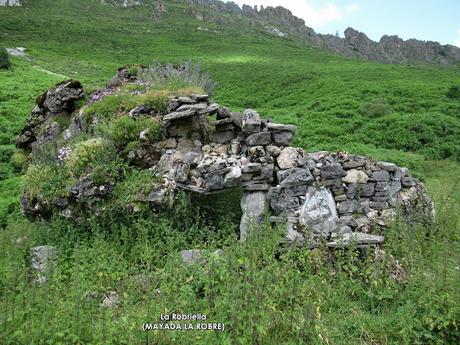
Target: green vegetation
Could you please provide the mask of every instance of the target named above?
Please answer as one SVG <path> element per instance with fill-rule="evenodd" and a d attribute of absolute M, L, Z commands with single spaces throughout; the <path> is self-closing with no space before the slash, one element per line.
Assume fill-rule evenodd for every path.
<path fill-rule="evenodd" d="M 155 63 L 146 69 L 140 69 L 138 74 L 135 75 L 142 81 L 154 89 L 165 90 L 175 90 L 193 87 L 201 88 L 207 95 L 212 95 L 216 86 L 216 85 L 209 74 L 202 71 L 200 65 L 188 61 L 180 65 L 181 68 L 173 68 L 178 66 L 168 64 L 164 65 L 158 62 Z"/>
<path fill-rule="evenodd" d="M 39 0 L 27 2 L 27 8 L 0 8 L 2 45 L 28 47 L 29 60 L 11 58 L 12 68 L 0 71 L 0 305 L 0 344 L 15 344 L 249 344 L 456 344 L 460 338 L 459 327 L 460 180 L 460 106 L 456 84 L 460 85 L 459 66 L 389 65 L 341 58 L 324 51 L 306 48 L 301 42 L 273 37 L 239 26 L 206 24 L 210 31 L 197 31 L 204 23 L 184 16 L 185 3 L 166 1 L 169 13 L 162 21 L 151 21 L 149 8 L 122 9 L 100 5 L 98 1 Z M 147 195 L 153 187 L 151 172 L 132 169 L 119 157 L 119 152 L 138 145 L 140 131 L 149 128 L 149 140 L 156 141 L 162 130 L 154 120 L 146 118 L 131 119 L 126 114 L 137 105 L 146 104 L 163 114 L 169 94 L 202 93 L 207 83 L 173 83 L 166 85 L 153 78 L 152 85 L 166 89 L 135 96 L 136 91 L 146 91 L 143 85 L 126 87 L 118 96 L 110 96 L 84 109 L 88 123 L 96 116 L 102 120 L 92 128 L 100 138 L 96 139 L 83 135 L 69 143 L 70 155 L 57 166 L 55 144 L 31 153 L 15 151 L 14 142 L 37 96 L 58 81 L 71 77 L 82 81 L 88 91 L 104 85 L 118 67 L 131 63 L 151 64 L 155 61 L 174 63 L 190 59 L 217 80 L 213 100 L 236 111 L 248 107 L 257 108 L 264 117 L 299 126 L 295 144 L 309 150 L 343 150 L 364 154 L 409 167 L 424 180 L 437 206 L 437 222 L 429 229 L 396 223 L 385 233 L 385 261 L 377 261 L 372 252 L 363 257 L 353 250 L 329 255 L 323 250 L 284 249 L 279 247 L 280 232 L 265 228 L 246 244 L 237 243 L 237 231 L 239 190 L 225 195 L 176 199 L 176 207 L 159 216 L 144 208 L 131 213 L 109 203 L 99 210 L 98 217 L 89 216 L 79 225 L 57 218 L 45 224 L 27 222 L 19 213 L 21 171 L 25 171 L 24 190 L 50 201 L 66 193 L 79 177 L 89 174 L 98 182 L 116 182 L 115 191 L 122 202 L 136 203 L 139 194 Z M 142 332 L 142 323 L 157 322 L 161 313 L 206 313 L 209 322 L 225 322 L 225 332 Z M 39 287 L 30 282 L 28 266 L 30 247 L 46 244 L 59 248 L 58 267 L 49 284 Z M 179 264 L 179 250 L 192 248 L 224 249 L 224 257 L 209 256 L 206 264 L 189 267 Z M 402 282 L 391 278 L 391 254 L 409 274 Z M 99 307 L 102 297 L 111 290 L 119 295 L 119 305 L 114 308 Z M 133 66 L 129 73 L 138 75 L 139 69 Z"/>
<path fill-rule="evenodd" d="M 7 52 L 6 48 L 0 46 L 0 69 L 8 69 L 11 65 L 9 58 L 8 52 Z"/>

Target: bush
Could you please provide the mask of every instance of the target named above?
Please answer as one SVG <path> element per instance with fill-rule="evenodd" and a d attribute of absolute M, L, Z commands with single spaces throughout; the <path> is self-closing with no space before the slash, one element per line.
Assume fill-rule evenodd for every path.
<path fill-rule="evenodd" d="M 141 117 L 136 119 L 128 116 L 123 116 L 101 126 L 101 131 L 108 139 L 112 140 L 119 149 L 123 149 L 130 143 L 139 141 L 139 136 L 142 131 L 148 130 L 147 135 L 150 141 L 154 142 L 161 138 L 163 128 L 157 119 L 149 117 Z"/>
<path fill-rule="evenodd" d="M 79 175 L 94 162 L 101 159 L 105 157 L 112 156 L 110 147 L 110 143 L 105 140 L 101 138 L 94 138 L 81 142 L 76 145 L 66 161 L 66 165 L 73 174 Z"/>
<path fill-rule="evenodd" d="M 9 55 L 5 47 L 0 47 L 0 69 L 8 69 L 11 65 L 9 58 Z"/>
<path fill-rule="evenodd" d="M 212 80 L 209 74 L 202 72 L 200 64 L 194 64 L 190 61 L 184 62 L 186 63 L 176 65 L 168 64 L 163 65 L 158 62 L 154 62 L 149 68 L 140 70 L 138 74 L 138 79 L 146 83 L 151 87 L 157 89 L 167 89 L 173 91 L 183 88 L 192 87 L 199 87 L 204 90 L 207 94 L 211 95 L 213 92 L 217 84 Z"/>
<path fill-rule="evenodd" d="M 456 85 L 454 85 L 450 87 L 446 95 L 447 95 L 448 98 L 453 99 L 460 99 L 460 86 Z"/>
<path fill-rule="evenodd" d="M 386 114 L 390 112 L 391 108 L 389 104 L 383 99 L 380 98 L 368 103 L 364 104 L 361 108 L 362 113 L 366 116 L 372 118 L 379 117 Z"/>

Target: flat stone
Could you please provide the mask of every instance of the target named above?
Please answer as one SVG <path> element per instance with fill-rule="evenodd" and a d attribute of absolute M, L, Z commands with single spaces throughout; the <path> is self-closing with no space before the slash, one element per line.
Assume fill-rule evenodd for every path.
<path fill-rule="evenodd" d="M 289 131 L 280 131 L 278 132 L 274 132 L 272 133 L 273 143 L 276 145 L 281 146 L 285 146 L 290 145 L 293 139 L 293 132 Z"/>
<path fill-rule="evenodd" d="M 297 129 L 297 127 L 293 125 L 290 125 L 280 124 L 268 122 L 268 123 L 265 124 L 265 127 L 271 131 L 287 131 L 292 132 L 294 133 Z"/>
<path fill-rule="evenodd" d="M 225 131 L 223 132 L 214 132 L 213 136 L 214 142 L 221 144 L 225 143 L 229 143 L 230 141 L 236 137 L 236 133 L 233 131 Z"/>
<path fill-rule="evenodd" d="M 384 170 L 377 170 L 373 172 L 371 177 L 370 179 L 371 181 L 380 182 L 386 182 L 390 180 L 390 176 L 388 172 Z"/>
<path fill-rule="evenodd" d="M 248 163 L 244 165 L 243 165 L 241 169 L 242 169 L 242 173 L 247 173 L 260 172 L 262 169 L 262 164 L 258 163 Z"/>
<path fill-rule="evenodd" d="M 352 233 L 346 233 L 339 236 L 332 242 L 327 243 L 327 247 L 334 248 L 347 247 L 355 243 L 358 247 L 361 246 L 365 246 L 373 244 L 381 244 L 384 240 L 384 236 L 373 235 L 365 233 L 359 232 Z"/>
<path fill-rule="evenodd" d="M 278 179 L 278 183 L 283 187 L 290 187 L 302 185 L 310 185 L 313 183 L 314 179 L 311 173 L 308 169 L 296 168 L 291 168 L 293 169 L 280 170 L 277 175 Z"/>
<path fill-rule="evenodd" d="M 249 135 L 246 139 L 246 144 L 249 145 L 253 146 L 262 145 L 269 145 L 271 142 L 271 134 L 268 132 L 260 132 Z"/>
<path fill-rule="evenodd" d="M 375 183 L 359 184 L 354 184 L 354 183 L 348 185 L 347 194 L 347 198 L 352 199 L 364 197 L 369 197 L 374 195 L 375 185 Z"/>
<path fill-rule="evenodd" d="M 184 96 L 183 97 L 179 97 L 177 100 L 178 102 L 188 104 L 192 104 L 196 103 L 196 100 L 194 100 L 190 97 Z"/>
<path fill-rule="evenodd" d="M 362 167 L 365 165 L 365 161 L 363 160 L 348 160 L 350 161 L 345 161 L 343 164 L 343 168 L 348 169 L 353 169 L 355 168 Z"/>
<path fill-rule="evenodd" d="M 260 131 L 261 127 L 261 121 L 259 113 L 254 110 L 250 109 L 246 109 L 243 113 L 242 118 L 242 128 L 243 132 L 256 132 Z"/>
<path fill-rule="evenodd" d="M 417 180 L 413 177 L 404 177 L 401 179 L 402 185 L 402 186 L 407 187 L 412 187 L 416 185 Z"/>
<path fill-rule="evenodd" d="M 376 164 L 380 167 L 380 168 L 386 171 L 393 172 L 397 170 L 398 168 L 396 164 L 387 162 L 386 162 L 381 161 Z"/>
<path fill-rule="evenodd" d="M 175 112 L 192 111 L 198 112 L 203 110 L 207 108 L 207 104 L 205 103 L 199 103 L 195 104 L 184 104 L 179 107 Z"/>
<path fill-rule="evenodd" d="M 186 111 L 175 112 L 165 115 L 163 118 L 164 121 L 171 121 L 185 118 L 194 116 L 196 115 L 196 111 L 192 110 L 184 110 Z"/>
<path fill-rule="evenodd" d="M 266 191 L 271 187 L 266 183 L 255 183 L 252 182 L 248 183 L 243 183 L 243 189 L 246 191 Z"/>
<path fill-rule="evenodd" d="M 193 100 L 198 102 L 203 101 L 207 101 L 209 99 L 209 95 L 205 94 L 193 94 L 189 97 Z"/>
<path fill-rule="evenodd" d="M 321 177 L 325 179 L 337 179 L 345 176 L 347 174 L 346 173 L 343 169 L 342 165 L 338 163 L 334 163 L 326 165 L 325 165 L 321 167 Z"/>

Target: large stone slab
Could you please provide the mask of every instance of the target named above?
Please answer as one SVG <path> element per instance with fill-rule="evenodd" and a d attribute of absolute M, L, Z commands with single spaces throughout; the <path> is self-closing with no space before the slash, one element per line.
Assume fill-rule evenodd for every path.
<path fill-rule="evenodd" d="M 338 216 L 335 202 L 332 193 L 327 189 L 323 187 L 309 187 L 306 194 L 305 201 L 300 210 L 299 222 L 315 233 L 326 236 L 336 228 L 338 220 Z"/>
<path fill-rule="evenodd" d="M 56 266 L 57 262 L 57 251 L 56 247 L 45 245 L 31 248 L 31 268 L 34 277 L 34 281 L 39 284 L 45 283 L 49 278 Z"/>
<path fill-rule="evenodd" d="M 243 214 L 240 224 L 240 240 L 245 241 L 247 237 L 249 231 L 252 226 L 255 226 L 260 223 L 263 219 L 264 213 L 267 206 L 267 202 L 266 193 L 261 191 L 254 192 L 244 192 L 240 203 Z"/>

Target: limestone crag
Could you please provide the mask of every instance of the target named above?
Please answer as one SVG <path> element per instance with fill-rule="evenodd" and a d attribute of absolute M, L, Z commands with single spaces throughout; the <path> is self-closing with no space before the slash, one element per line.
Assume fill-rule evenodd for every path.
<path fill-rule="evenodd" d="M 274 123 L 261 117 L 257 110 L 247 109 L 242 112 L 234 112 L 213 102 L 204 94 L 191 94 L 187 96 L 171 96 L 165 112 L 154 113 L 145 105 L 137 106 L 124 116 L 154 116 L 163 123 L 164 132 L 161 141 L 150 142 L 145 129 L 140 134 L 142 146 L 131 149 L 127 156 L 136 167 L 152 170 L 163 183 L 157 183 L 148 195 L 139 198 L 139 202 L 150 204 L 154 213 L 171 204 L 171 196 L 178 190 L 202 194 L 220 193 L 233 188 L 242 188 L 240 238 L 244 241 L 253 226 L 257 226 L 269 213 L 271 223 L 286 225 L 286 239 L 314 247 L 323 241 L 332 248 L 354 243 L 360 246 L 382 243 L 381 228 L 386 227 L 399 213 L 411 222 L 431 223 L 434 218 L 434 208 L 423 184 L 409 173 L 408 169 L 399 167 L 392 163 L 375 161 L 367 157 L 341 152 L 336 153 L 322 152 L 307 153 L 304 149 L 290 146 L 296 131 L 296 126 Z M 47 92 L 39 99 L 26 127 L 18 137 L 17 147 L 24 148 L 56 140 L 57 134 L 50 136 L 46 130 L 37 131 L 36 128 L 46 128 L 55 115 L 74 108 L 74 101 L 82 97 L 81 85 L 76 82 L 66 82 Z M 32 200 L 24 195 L 21 202 L 23 213 L 37 217 L 54 213 L 70 218 L 73 205 L 83 205 L 89 199 L 102 199 L 113 194 L 114 186 L 110 184 L 102 185 L 84 177 L 70 189 L 69 197 L 53 201 L 51 207 L 37 198 Z M 88 104 L 98 102 L 117 88 L 113 85 L 136 82 L 127 73 L 127 69 L 121 69 L 106 89 L 95 92 L 89 97 Z M 62 130 L 64 142 L 58 152 L 63 160 L 67 154 L 65 143 L 80 131 L 84 131 L 85 126 L 74 126 L 74 131 Z M 71 124 L 81 122 L 81 110 L 74 109 Z"/>
<path fill-rule="evenodd" d="M 460 48 L 450 45 L 442 45 L 438 42 L 424 41 L 414 39 L 404 40 L 396 36 L 384 35 L 379 42 L 372 41 L 363 33 L 351 28 L 346 29 L 343 37 L 316 33 L 312 28 L 306 26 L 305 21 L 295 16 L 287 9 L 281 6 L 275 7 L 253 6 L 244 5 L 240 8 L 235 2 L 224 2 L 217 0 L 187 0 L 188 4 L 187 13 L 199 20 L 204 20 L 224 24 L 229 21 L 228 14 L 232 15 L 234 19 L 241 18 L 249 22 L 250 27 L 259 29 L 279 37 L 297 37 L 302 39 L 312 46 L 326 48 L 340 54 L 388 63 L 404 63 L 416 61 L 445 64 L 460 61 Z"/>
<path fill-rule="evenodd" d="M 0 6 L 22 6 L 22 5 L 20 0 L 0 0 Z"/>

